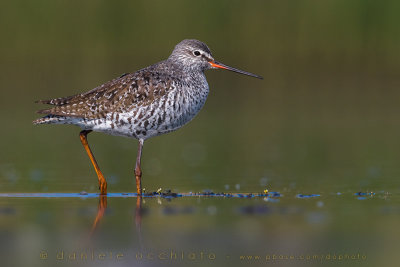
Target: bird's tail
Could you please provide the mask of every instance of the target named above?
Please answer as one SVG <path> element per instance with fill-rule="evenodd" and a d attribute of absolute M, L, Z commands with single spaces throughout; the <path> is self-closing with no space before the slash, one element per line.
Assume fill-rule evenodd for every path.
<path fill-rule="evenodd" d="M 54 115 L 48 115 L 41 118 L 34 120 L 33 123 L 34 125 L 45 124 L 61 123 L 62 121 L 66 119 L 65 117 Z"/>

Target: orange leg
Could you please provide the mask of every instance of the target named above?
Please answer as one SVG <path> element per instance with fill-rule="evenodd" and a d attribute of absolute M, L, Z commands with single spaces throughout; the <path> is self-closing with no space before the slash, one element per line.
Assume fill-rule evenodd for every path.
<path fill-rule="evenodd" d="M 100 193 L 102 195 L 106 195 L 107 193 L 107 183 L 97 163 L 91 150 L 87 141 L 87 134 L 91 132 L 91 130 L 84 130 L 80 132 L 80 139 L 93 165 L 95 170 L 98 177 Z"/>
<path fill-rule="evenodd" d="M 141 159 L 143 143 L 144 142 L 143 140 L 139 140 L 138 151 L 136 163 L 135 170 L 136 184 L 137 190 L 137 194 L 140 195 L 142 194 L 141 177 L 142 177 L 141 164 Z"/>

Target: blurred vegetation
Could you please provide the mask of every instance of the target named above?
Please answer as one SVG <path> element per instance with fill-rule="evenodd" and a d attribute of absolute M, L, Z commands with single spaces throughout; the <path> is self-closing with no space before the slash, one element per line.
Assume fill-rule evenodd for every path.
<path fill-rule="evenodd" d="M 299 1 L 280 0 L 164 1 L 37 0 L 0 1 L 0 192 L 97 192 L 97 178 L 78 137 L 79 128 L 71 126 L 33 126 L 31 121 L 40 116 L 34 112 L 43 107 L 34 100 L 71 95 L 89 90 L 126 72 L 132 72 L 166 58 L 177 43 L 186 38 L 196 38 L 208 44 L 218 61 L 265 76 L 263 81 L 222 71 L 207 71 L 211 92 L 205 107 L 191 123 L 176 132 L 146 141 L 143 154 L 143 185 L 149 192 L 160 188 L 183 192 L 204 190 L 253 192 L 268 189 L 282 192 L 281 203 L 265 202 L 261 199 L 234 199 L 184 198 L 171 200 L 146 199 L 143 221 L 144 245 L 158 249 L 170 248 L 172 243 L 178 249 L 214 249 L 219 255 L 264 252 L 295 253 L 367 253 L 369 266 L 393 266 L 397 263 L 399 212 L 398 206 L 400 147 L 400 91 L 400 28 L 400 1 L 347 0 Z M 97 199 L 28 199 L 0 198 L 1 262 L 23 265 L 44 266 L 38 256 L 41 249 L 78 250 L 96 215 Z M 109 192 L 131 192 L 135 191 L 133 171 L 137 145 L 135 140 L 92 133 L 88 139 L 109 184 Z M 134 257 L 140 239 L 135 229 L 134 199 L 109 198 L 108 208 L 96 237 L 96 245 Z M 373 198 L 358 201 L 352 193 L 366 190 L 380 193 Z M 295 193 L 322 194 L 319 199 L 295 199 Z M 256 210 L 262 206 L 262 214 L 242 214 L 240 210 Z M 353 262 L 340 263 L 352 267 Z M 232 260 L 233 266 L 243 265 Z M 167 208 L 176 212 L 168 215 Z"/>
<path fill-rule="evenodd" d="M 279 190 L 307 191 L 311 188 L 321 191 L 398 188 L 400 151 L 399 91 L 400 47 L 399 1 L 202 1 L 198 2 L 184 1 L 27 1 L 17 0 L 0 2 L 0 101 L 2 130 L 0 134 L 0 191 L 97 191 L 97 179 L 78 138 L 79 129 L 72 126 L 32 126 L 31 121 L 38 117 L 34 112 L 42 107 L 33 100 L 64 96 L 89 90 L 125 72 L 131 72 L 166 58 L 176 43 L 187 38 L 196 38 L 208 44 L 217 60 L 265 76 L 262 81 L 221 71 L 209 71 L 207 75 L 211 92 L 205 107 L 194 121 L 177 132 L 149 140 L 145 143 L 143 160 L 144 186 L 152 191 L 160 187 L 184 191 L 197 191 L 207 188 L 217 191 L 234 190 L 236 184 L 240 184 L 243 191 L 257 191 L 266 186 Z M 136 155 L 136 141 L 93 133 L 88 138 L 100 165 L 110 183 L 109 192 L 134 191 L 133 165 Z"/>

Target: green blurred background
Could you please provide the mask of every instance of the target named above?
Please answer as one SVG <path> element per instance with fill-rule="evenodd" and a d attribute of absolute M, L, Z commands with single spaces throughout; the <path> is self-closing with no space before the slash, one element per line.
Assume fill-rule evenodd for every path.
<path fill-rule="evenodd" d="M 312 1 L 122 1 L 27 1 L 18 0 L 0 2 L 0 123 L 0 192 L 97 192 L 97 178 L 78 138 L 79 128 L 71 126 L 34 125 L 30 122 L 40 116 L 34 112 L 42 107 L 35 100 L 72 95 L 89 90 L 126 72 L 132 72 L 167 58 L 175 45 L 183 39 L 194 38 L 207 43 L 217 61 L 264 76 L 263 81 L 222 71 L 206 72 L 211 92 L 204 108 L 191 123 L 176 132 L 146 141 L 143 154 L 143 183 L 148 192 L 167 188 L 180 192 L 211 190 L 215 191 L 260 192 L 266 188 L 284 193 L 290 200 L 282 201 L 279 208 L 299 206 L 302 212 L 316 209 L 315 202 L 299 202 L 291 198 L 298 193 L 315 193 L 326 197 L 339 191 L 351 194 L 343 199 L 323 199 L 323 213 L 319 208 L 316 214 L 326 219 L 316 228 L 309 221 L 307 212 L 287 217 L 280 215 L 261 220 L 223 213 L 214 220 L 206 212 L 172 219 L 154 216 L 170 228 L 167 236 L 151 221 L 148 229 L 165 245 L 174 233 L 184 230 L 193 234 L 187 239 L 182 236 L 173 240 L 189 246 L 204 238 L 228 238 L 228 249 L 235 251 L 234 243 L 250 247 L 262 245 L 265 239 L 288 244 L 314 249 L 330 245 L 335 248 L 362 248 L 371 255 L 382 255 L 375 258 L 376 266 L 388 266 L 398 261 L 394 252 L 398 250 L 394 237 L 398 232 L 399 214 L 400 100 L 400 28 L 400 1 L 344 0 Z M 133 171 L 137 145 L 136 140 L 93 133 L 88 138 L 101 168 L 109 183 L 108 192 L 131 192 L 135 191 Z M 9 204 L 25 215 L 21 221 L 43 222 L 31 212 L 43 209 L 52 211 L 58 223 L 67 215 L 56 212 L 61 203 Z M 350 196 L 357 191 L 381 192 L 392 196 L 391 201 L 361 202 Z M 25 223 L 14 227 L 14 219 L 8 219 L 3 228 L 18 231 Z M 193 205 L 200 210 L 209 206 L 189 200 L 181 200 L 180 204 Z M 230 210 L 230 204 L 215 201 L 211 203 L 220 210 Z M 109 227 L 124 227 L 115 216 Z M 157 204 L 150 199 L 148 205 L 158 214 Z M 46 234 L 48 244 L 52 244 L 50 234 L 59 231 L 54 229 Z M 389 209 L 389 215 L 381 217 L 381 207 Z M 233 206 L 248 205 L 252 203 L 231 202 Z M 78 217 L 83 214 L 70 210 L 69 214 Z M 122 209 L 131 205 L 115 203 Z M 215 243 L 219 247 L 225 246 L 223 240 Z M 91 206 L 96 208 L 97 200 L 91 200 Z M 267 229 L 276 229 L 276 236 Z"/>
<path fill-rule="evenodd" d="M 240 184 L 245 192 L 258 189 L 260 178 L 266 177 L 273 188 L 295 184 L 307 188 L 311 182 L 315 189 L 327 185 L 340 188 L 343 184 L 356 190 L 368 187 L 398 186 L 394 178 L 399 175 L 400 145 L 399 96 L 400 42 L 398 2 L 358 1 L 204 1 L 197 2 L 182 1 L 8 1 L 2 3 L 0 10 L 1 40 L 0 46 L 1 132 L 0 174 L 3 191 L 66 191 L 95 190 L 96 176 L 78 138 L 79 129 L 72 126 L 32 126 L 31 121 L 39 116 L 35 111 L 44 107 L 33 100 L 65 96 L 89 90 L 126 72 L 131 72 L 167 58 L 176 43 L 187 38 L 196 38 L 208 44 L 217 60 L 265 76 L 262 81 L 221 71 L 207 71 L 211 91 L 206 105 L 195 120 L 181 130 L 146 142 L 143 157 L 144 185 L 149 191 L 167 187 L 181 191 L 208 189 L 220 191 L 228 185 Z M 110 192 L 119 192 L 134 188 L 133 168 L 136 155 L 136 141 L 94 133 L 88 137 L 104 174 L 111 179 Z"/>

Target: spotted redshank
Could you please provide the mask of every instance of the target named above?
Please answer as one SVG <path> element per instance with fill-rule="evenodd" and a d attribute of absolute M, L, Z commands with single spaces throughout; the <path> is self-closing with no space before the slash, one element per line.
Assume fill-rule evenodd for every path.
<path fill-rule="evenodd" d="M 193 119 L 203 106 L 209 93 L 209 88 L 204 72 L 208 69 L 224 69 L 261 79 L 262 77 L 254 74 L 230 67 L 214 60 L 210 50 L 207 45 L 197 40 L 187 39 L 177 44 L 168 59 L 145 68 L 133 73 L 123 75 L 85 93 L 55 99 L 36 101 L 45 104 L 55 105 L 51 108 L 37 111 L 47 115 L 32 122 L 36 124 L 72 124 L 81 127 L 80 139 L 93 165 L 98 177 L 100 193 L 105 195 L 107 191 L 107 183 L 96 161 L 87 141 L 87 134 L 93 131 L 102 132 L 113 135 L 131 137 L 139 140 L 135 170 L 137 193 L 142 195 L 141 176 L 142 178 L 141 161 L 143 142 L 148 138 L 171 132 L 178 129 Z"/>

